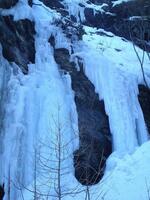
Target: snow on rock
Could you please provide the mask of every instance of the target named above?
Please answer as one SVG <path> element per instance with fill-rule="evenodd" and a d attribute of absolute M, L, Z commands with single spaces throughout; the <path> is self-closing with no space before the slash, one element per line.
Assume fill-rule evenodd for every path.
<path fill-rule="evenodd" d="M 86 7 L 87 8 L 92 9 L 94 12 L 94 14 L 98 12 L 102 12 L 101 13 L 105 12 L 105 7 L 109 6 L 105 3 L 100 4 L 102 5 L 95 5 L 94 3 L 90 2 L 87 0 L 75 0 L 73 1 L 69 0 L 65 0 L 62 2 L 68 11 L 70 16 L 72 15 L 73 16 L 77 19 L 77 22 L 81 22 L 85 21 L 85 17 L 84 12 Z"/>

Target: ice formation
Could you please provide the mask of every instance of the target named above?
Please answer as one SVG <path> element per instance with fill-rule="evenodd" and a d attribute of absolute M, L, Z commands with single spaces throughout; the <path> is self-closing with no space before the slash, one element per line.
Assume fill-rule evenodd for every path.
<path fill-rule="evenodd" d="M 56 160 L 58 152 L 53 149 L 58 148 L 57 142 L 61 140 L 61 146 L 68 146 L 64 153 L 63 151 L 64 160 L 61 167 L 67 169 L 64 173 L 63 181 L 64 185 L 70 184 L 66 188 L 64 187 L 65 192 L 71 188 L 85 188 L 75 181 L 73 174 L 73 152 L 78 146 L 78 118 L 69 74 L 60 73 L 58 66 L 54 59 L 53 50 L 48 41 L 50 35 L 54 35 L 57 47 L 67 48 L 70 52 L 71 47 L 69 42 L 62 32 L 53 22 L 61 17 L 58 13 L 44 6 L 35 6 L 29 7 L 27 1 L 20 0 L 17 5 L 10 9 L 1 11 L 2 15 L 13 15 L 15 20 L 27 18 L 35 22 L 36 33 L 35 38 L 36 57 L 35 64 L 29 64 L 29 74 L 25 75 L 21 72 L 17 65 L 8 63 L 0 53 L 0 113 L 1 117 L 0 148 L 0 184 L 5 183 L 5 195 L 4 200 L 21 200 L 23 195 L 25 200 L 28 200 L 34 196 L 35 168 L 37 168 L 36 180 L 41 191 L 40 192 L 46 194 L 50 187 L 52 188 L 47 198 L 52 199 L 56 198 L 55 184 L 52 180 L 48 184 L 43 184 L 51 179 L 55 180 L 55 173 L 50 177 L 42 176 L 42 170 L 40 166 L 39 156 L 47 161 L 47 165 L 57 169 L 57 164 Z M 138 92 L 138 84 L 143 82 L 140 66 L 131 43 L 101 29 L 99 30 L 85 26 L 85 33 L 82 41 L 72 44 L 74 52 L 72 56 L 73 60 L 77 56 L 82 58 L 85 74 L 94 85 L 100 99 L 104 99 L 107 115 L 108 113 L 111 131 L 113 138 L 113 153 L 107 161 L 106 174 L 99 184 L 90 188 L 92 200 L 100 199 L 113 200 L 147 200 L 148 194 L 150 171 L 148 167 L 150 159 L 149 152 L 150 145 L 148 141 L 148 135 L 144 120 L 142 111 L 137 98 Z M 80 7 L 79 3 L 83 3 L 85 7 L 94 5 L 88 5 L 86 1 L 79 0 L 75 1 L 64 0 L 64 3 L 70 14 L 75 16 L 80 21 L 84 21 L 84 7 Z M 80 192 L 76 191 L 75 196 L 68 196 L 64 195 L 63 199 L 81 199 L 85 198 L 85 192 Z M 146 56 L 144 68 L 149 82 L 149 60 Z M 96 34 L 103 31 L 104 35 Z M 99 10 L 101 9 L 98 5 L 95 9 Z M 138 48 L 139 54 L 143 52 Z M 38 4 L 39 0 L 33 1 Z M 134 191 L 137 186 L 138 192 Z M 121 1 L 116 1 L 115 4 L 119 3 Z"/>

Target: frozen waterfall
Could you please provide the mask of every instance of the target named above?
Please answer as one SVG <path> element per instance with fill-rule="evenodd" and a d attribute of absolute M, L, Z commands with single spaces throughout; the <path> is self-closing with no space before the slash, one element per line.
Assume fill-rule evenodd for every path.
<path fill-rule="evenodd" d="M 42 170 L 38 160 L 40 154 L 40 160 L 48 160 L 49 156 L 52 156 L 47 164 L 49 166 L 57 167 L 56 158 L 58 153 L 57 150 L 57 144 L 59 136 L 61 137 L 61 148 L 65 146 L 63 153 L 64 160 L 60 168 L 66 168 L 68 176 L 73 173 L 73 152 L 78 146 L 78 126 L 76 109 L 74 101 L 74 96 L 71 87 L 70 75 L 59 74 L 58 67 L 54 60 L 53 51 L 48 41 L 49 38 L 54 28 L 51 24 L 55 14 L 50 11 L 45 14 L 45 9 L 40 7 L 35 7 L 34 15 L 41 14 L 40 18 L 35 19 L 36 27 L 35 45 L 36 47 L 36 57 L 35 64 L 29 64 L 29 74 L 25 75 L 20 71 L 17 65 L 8 63 L 1 54 L 0 59 L 0 110 L 2 122 L 0 136 L 0 158 L 1 162 L 0 171 L 0 182 L 1 184 L 5 183 L 5 195 L 4 200 L 17 200 L 21 198 L 21 191 L 30 186 L 31 191 L 33 190 L 33 181 L 35 178 L 35 167 L 37 167 L 37 178 L 39 187 L 43 182 L 43 191 L 50 187 L 50 185 L 57 184 L 52 182 L 56 175 L 52 173 L 52 177 L 46 177 L 42 175 Z M 44 185 L 49 180 L 51 180 L 47 186 Z M 33 196 L 32 191 L 29 195 Z"/>
<path fill-rule="evenodd" d="M 25 76 L 16 64 L 8 62 L 3 56 L 0 47 L 0 152 L 0 186 L 4 183 L 5 191 L 4 200 L 24 200 L 36 199 L 35 195 L 39 195 L 50 200 L 55 200 L 59 191 L 58 186 L 56 170 L 62 170 L 63 181 L 63 190 L 67 193 L 70 187 L 77 188 L 84 188 L 77 181 L 74 176 L 73 153 L 79 146 L 78 121 L 78 117 L 74 100 L 74 94 L 71 87 L 71 80 L 70 75 L 61 71 L 55 61 L 54 56 L 54 50 L 49 41 L 51 34 L 55 39 L 56 48 L 67 48 L 72 55 L 72 60 L 78 58 L 83 64 L 84 71 L 89 80 L 93 83 L 100 99 L 104 100 L 106 112 L 109 118 L 109 122 L 112 135 L 113 149 L 114 153 L 108 158 L 108 162 L 106 168 L 106 174 L 111 170 L 110 178 L 105 179 L 109 186 L 103 184 L 103 179 L 97 187 L 99 192 L 103 186 L 107 192 L 108 186 L 113 188 L 113 183 L 123 175 L 129 179 L 128 173 L 136 177 L 134 173 L 135 168 L 132 168 L 134 161 L 140 166 L 142 165 L 142 157 L 144 153 L 148 156 L 143 159 L 146 166 L 147 164 L 149 157 L 148 145 L 143 145 L 141 152 L 137 150 L 144 143 L 148 141 L 148 134 L 143 115 L 138 99 L 138 84 L 143 82 L 142 77 L 136 56 L 132 50 L 131 43 L 122 40 L 116 36 L 107 37 L 110 33 L 97 35 L 97 29 L 84 26 L 85 32 L 82 41 L 71 41 L 65 35 L 61 28 L 54 23 L 61 18 L 60 13 L 47 7 L 40 1 L 41 6 L 33 5 L 31 9 L 26 1 L 20 0 L 16 6 L 7 10 L 2 11 L 2 15 L 14 15 L 14 20 L 29 19 L 35 22 L 35 27 L 36 33 L 34 37 L 36 54 L 35 57 L 35 64 L 29 64 L 29 72 Z M 64 0 L 64 4 L 69 13 L 77 18 L 77 24 L 85 19 L 84 12 L 84 8 L 78 4 L 83 3 L 91 8 L 94 4 L 88 4 L 82 0 L 74 1 L 74 5 L 71 0 Z M 85 199 L 84 193 L 76 191 L 76 197 L 72 196 L 66 197 L 62 200 Z M 109 191 L 107 200 L 124 200 L 115 196 L 109 196 Z M 98 197 L 95 198 L 96 190 L 90 188 L 93 192 L 92 200 L 102 200 Z M 145 176 L 138 170 L 139 180 Z M 146 57 L 146 70 L 148 72 L 149 62 Z M 45 167 L 53 172 L 51 174 L 43 170 Z M 131 167 L 128 172 L 125 160 Z M 96 9 L 101 11 L 101 7 L 94 7 Z M 63 161 L 60 165 L 59 155 Z M 39 0 L 35 0 L 34 3 L 39 4 Z M 150 169 L 146 169 L 147 175 Z M 59 148 L 63 149 L 61 154 Z M 137 49 L 141 54 L 141 49 Z M 138 156 L 141 158 L 139 163 Z M 129 50 L 131 55 L 128 55 Z"/>

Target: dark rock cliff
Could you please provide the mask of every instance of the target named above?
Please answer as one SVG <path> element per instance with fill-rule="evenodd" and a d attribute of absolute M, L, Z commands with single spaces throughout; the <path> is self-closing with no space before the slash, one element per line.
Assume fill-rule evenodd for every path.
<path fill-rule="evenodd" d="M 34 23 L 26 19 L 24 20 L 14 21 L 12 16 L 8 16 L 6 17 L 0 16 L 0 42 L 2 46 L 2 48 L 3 56 L 10 62 L 14 62 L 19 65 L 23 72 L 27 74 L 28 68 L 27 64 L 32 63 L 34 63 L 35 57 L 34 37 L 35 32 L 34 27 Z"/>

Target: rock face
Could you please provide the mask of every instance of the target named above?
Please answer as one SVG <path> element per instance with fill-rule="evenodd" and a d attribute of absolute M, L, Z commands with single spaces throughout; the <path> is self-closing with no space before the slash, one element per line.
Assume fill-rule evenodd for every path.
<path fill-rule="evenodd" d="M 150 2 L 146 0 L 144 1 L 140 0 L 136 0 L 134 1 L 130 1 L 127 3 L 123 3 L 114 7 L 112 7 L 111 12 L 115 13 L 117 18 L 116 17 L 116 21 L 114 25 L 113 32 L 118 35 L 121 36 L 125 37 L 125 38 L 133 41 L 138 45 L 143 48 L 146 48 L 146 50 L 150 50 L 150 46 L 146 43 L 149 41 L 150 41 L 150 22 L 149 18 L 150 14 Z"/>
<path fill-rule="evenodd" d="M 99 97 L 95 91 L 94 87 L 85 75 L 81 65 L 80 71 L 77 71 L 75 64 L 72 62 L 70 62 L 70 56 L 68 50 L 64 49 L 55 49 L 54 54 L 56 62 L 58 63 L 61 69 L 70 74 L 72 81 L 72 88 L 75 93 L 75 100 L 77 108 L 78 116 L 79 129 L 80 139 L 80 147 L 74 154 L 75 176 L 82 184 L 87 185 L 95 184 L 99 181 L 103 174 L 105 166 L 105 161 L 112 151 L 111 148 L 111 141 L 110 130 L 107 116 L 105 112 L 104 101 L 99 101 Z"/>
<path fill-rule="evenodd" d="M 55 9 L 57 12 L 61 13 L 62 16 L 68 16 L 69 14 L 67 10 L 65 8 L 63 4 L 63 0 L 39 0 L 42 2 L 48 7 L 52 8 L 50 9 Z"/>
<path fill-rule="evenodd" d="M 0 8 L 6 9 L 10 8 L 15 5 L 18 1 L 19 0 L 0 0 Z"/>
<path fill-rule="evenodd" d="M 150 89 L 149 89 L 143 85 L 139 85 L 139 100 L 144 116 L 145 121 L 149 132 L 150 134 Z"/>
<path fill-rule="evenodd" d="M 5 17 L 0 16 L 0 41 L 2 45 L 3 49 L 3 56 L 10 62 L 14 62 L 19 65 L 23 72 L 27 74 L 28 69 L 27 64 L 32 63 L 34 63 L 35 57 L 34 37 L 35 32 L 34 27 L 34 23 L 26 19 L 24 20 L 17 21 L 13 21 L 13 19 L 11 16 Z"/>

